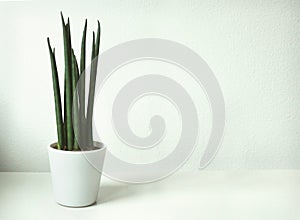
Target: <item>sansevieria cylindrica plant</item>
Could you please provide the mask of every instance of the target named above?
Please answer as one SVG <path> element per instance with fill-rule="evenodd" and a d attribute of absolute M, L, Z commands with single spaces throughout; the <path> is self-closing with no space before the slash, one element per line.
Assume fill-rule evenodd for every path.
<path fill-rule="evenodd" d="M 64 74 L 64 105 L 62 109 L 61 93 L 55 54 L 55 49 L 51 47 L 49 37 L 47 40 L 50 56 L 52 72 L 53 89 L 54 93 L 57 133 L 58 139 L 56 148 L 60 150 L 74 151 L 88 149 L 93 147 L 92 122 L 94 102 L 97 68 L 97 61 L 99 53 L 100 39 L 100 24 L 97 20 L 97 33 L 93 32 L 93 38 L 92 45 L 90 74 L 86 73 L 86 45 L 87 23 L 87 19 L 85 22 L 82 38 L 80 60 L 80 67 L 78 64 L 76 56 L 72 47 L 70 24 L 69 17 L 66 24 L 62 12 L 61 14 L 63 32 L 64 54 L 65 73 Z M 85 81 L 86 75 L 90 75 L 89 86 L 87 90 L 85 87 Z M 86 107 L 85 91 L 88 90 L 87 108 Z"/>

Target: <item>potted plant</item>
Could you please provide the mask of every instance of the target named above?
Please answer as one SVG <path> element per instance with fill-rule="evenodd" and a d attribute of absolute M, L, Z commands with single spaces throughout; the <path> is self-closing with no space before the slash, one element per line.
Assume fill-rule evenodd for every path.
<path fill-rule="evenodd" d="M 78 67 L 77 59 L 72 48 L 70 25 L 69 17 L 66 24 L 62 12 L 61 14 L 63 33 L 65 70 L 64 87 L 64 113 L 62 113 L 62 107 L 60 87 L 55 55 L 55 49 L 51 47 L 49 37 L 47 41 L 50 55 L 55 106 L 57 133 L 58 139 L 56 143 L 50 145 L 48 148 L 50 167 L 55 200 L 61 205 L 73 207 L 81 207 L 90 205 L 96 202 L 101 176 L 101 171 L 103 164 L 106 149 L 104 145 L 93 141 L 92 122 L 94 102 L 95 86 L 100 40 L 100 24 L 98 20 L 97 35 L 93 32 L 93 37 L 91 61 L 90 76 L 90 84 L 88 89 L 85 88 L 86 68 L 86 42 L 87 20 L 85 20 L 81 46 L 80 67 Z M 88 90 L 87 110 L 86 110 L 85 91 Z"/>

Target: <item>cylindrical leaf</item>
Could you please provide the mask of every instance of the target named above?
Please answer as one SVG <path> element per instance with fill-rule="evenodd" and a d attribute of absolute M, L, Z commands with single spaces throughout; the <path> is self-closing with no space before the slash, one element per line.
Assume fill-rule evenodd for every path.
<path fill-rule="evenodd" d="M 65 144 L 64 137 L 64 126 L 62 116 L 61 97 L 60 92 L 60 88 L 59 84 L 58 73 L 56 63 L 55 54 L 54 49 L 52 53 L 52 51 L 49 38 L 47 38 L 48 45 L 51 63 L 52 71 L 52 75 L 53 87 L 55 104 L 56 122 L 57 126 L 58 144 L 58 149 L 60 149 L 64 148 Z"/>
<path fill-rule="evenodd" d="M 93 31 L 93 37 L 91 61 L 92 61 L 91 66 L 90 78 L 89 93 L 88 99 L 87 116 L 87 137 L 88 145 L 93 145 L 92 126 L 93 111 L 94 103 L 95 84 L 96 82 L 96 63 L 97 63 L 95 59 L 96 55 L 95 35 L 95 34 Z"/>
<path fill-rule="evenodd" d="M 63 30 L 64 46 L 65 66 L 65 72 L 66 92 L 66 113 L 65 117 L 66 129 L 67 135 L 66 133 L 67 139 L 67 148 L 69 151 L 73 150 L 73 146 L 74 138 L 72 122 L 72 62 L 71 49 L 70 28 L 69 24 L 68 22 L 65 26 L 63 15 L 61 13 L 62 24 Z"/>
<path fill-rule="evenodd" d="M 74 150 L 79 150 L 78 141 L 82 139 L 78 136 L 80 136 L 79 127 L 80 126 L 79 122 L 78 111 L 79 113 L 78 104 L 78 96 L 77 89 L 76 89 L 79 76 L 78 64 L 77 63 L 76 57 L 73 50 L 72 51 L 72 81 L 73 99 L 73 120 L 74 138 Z"/>

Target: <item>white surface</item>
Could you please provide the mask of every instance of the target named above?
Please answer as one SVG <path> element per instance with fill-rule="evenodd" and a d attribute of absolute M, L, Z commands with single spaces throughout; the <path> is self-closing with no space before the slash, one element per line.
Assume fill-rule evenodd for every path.
<path fill-rule="evenodd" d="M 73 220 L 85 219 L 94 220 L 102 219 L 161 220 L 180 220 L 184 219 L 191 220 L 275 220 L 298 220 L 300 216 L 300 171 L 287 171 L 274 170 L 270 171 L 225 172 L 217 171 L 178 173 L 173 176 L 162 181 L 146 185 L 126 185 L 103 178 L 97 204 L 86 208 L 68 208 L 57 205 L 53 199 L 50 177 L 50 173 L 0 173 L 0 219 L 7 220 L 33 220 L 37 219 L 50 220 L 56 219 Z"/>
<path fill-rule="evenodd" d="M 214 72 L 224 93 L 227 115 L 226 131 L 221 149 L 208 169 L 273 168 L 300 168 L 300 113 L 299 109 L 300 55 L 300 0 L 225 0 L 198 1 L 194 0 L 155 0 L 133 1 L 128 0 L 64 2 L 51 1 L 0 2 L 0 25 L 1 29 L 0 42 L 1 77 L 0 84 L 0 156 L 0 171 L 49 171 L 46 147 L 56 139 L 54 104 L 52 91 L 50 62 L 45 38 L 49 36 L 58 56 L 60 75 L 63 76 L 63 48 L 60 15 L 61 10 L 71 18 L 71 26 L 76 54 L 78 54 L 84 19 L 89 18 L 88 50 L 90 49 L 91 31 L 96 28 L 96 18 L 102 21 L 102 51 L 129 40 L 148 37 L 163 38 L 179 42 L 191 48 L 205 60 Z M 179 80 L 196 102 L 200 118 L 200 139 L 196 150 L 184 169 L 196 170 L 208 137 L 210 124 L 210 114 L 208 105 L 203 96 L 203 92 L 186 73 L 178 70 L 166 71 L 154 65 L 138 66 L 121 69 L 123 77 L 112 77 L 111 85 L 107 85 L 107 102 L 111 101 L 112 96 L 117 88 L 129 79 L 141 73 L 154 72 L 168 76 L 174 75 L 174 80 Z M 141 162 L 156 160 L 166 153 L 170 152 L 169 146 L 173 147 L 178 137 L 178 118 L 172 106 L 157 99 L 146 99 L 132 108 L 130 120 L 133 130 L 140 135 L 146 135 L 149 127 L 149 117 L 154 111 L 166 117 L 168 132 L 165 141 L 151 157 L 143 156 L 131 156 Z M 121 143 L 107 124 L 100 124 L 103 130 L 103 141 L 110 147 L 115 147 L 115 153 L 130 159 L 131 150 L 117 144 Z M 108 104 L 99 102 L 99 109 L 110 111 Z M 148 106 L 163 106 L 158 109 Z"/>

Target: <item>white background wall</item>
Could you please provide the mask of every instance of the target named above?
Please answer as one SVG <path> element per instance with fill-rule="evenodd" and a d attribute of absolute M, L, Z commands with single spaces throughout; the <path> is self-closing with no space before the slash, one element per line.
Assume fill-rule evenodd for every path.
<path fill-rule="evenodd" d="M 50 37 L 57 50 L 61 76 L 63 76 L 62 57 L 62 34 L 59 14 L 61 10 L 71 19 L 73 43 L 78 54 L 84 18 L 88 18 L 90 26 L 95 27 L 97 17 L 102 21 L 102 51 L 123 42 L 134 39 L 149 37 L 163 38 L 179 42 L 194 50 L 206 61 L 214 72 L 223 90 L 226 106 L 226 130 L 222 146 L 215 159 L 207 169 L 289 168 L 300 168 L 300 111 L 299 107 L 300 93 L 299 85 L 300 81 L 300 2 L 295 0 L 261 1 L 257 0 L 205 1 L 127 1 L 83 1 L 79 4 L 72 1 L 63 3 L 59 2 L 0 2 L 0 66 L 0 171 L 45 171 L 49 169 L 46 147 L 56 139 L 54 107 L 49 57 L 46 45 L 46 36 Z M 97 101 L 96 118 L 108 119 L 110 110 L 109 105 L 119 87 L 132 77 L 152 71 L 171 76 L 176 80 L 181 81 L 197 105 L 201 126 L 200 140 L 196 150 L 183 169 L 197 169 L 210 129 L 210 111 L 202 91 L 184 72 L 161 64 L 137 63 L 120 70 L 119 76 L 112 77 L 106 86 L 106 99 Z M 137 155 L 133 152 L 119 147 L 119 141 L 110 128 L 109 121 L 100 123 L 99 127 L 103 132 L 103 138 L 115 154 L 127 160 L 148 161 L 158 159 L 170 151 L 176 142 L 180 126 L 174 107 L 159 98 L 150 98 L 137 103 L 129 116 L 131 126 L 137 134 L 144 135 L 148 133 L 149 106 L 159 106 L 153 109 L 163 115 L 166 119 L 168 132 L 165 140 L 149 155 Z"/>

